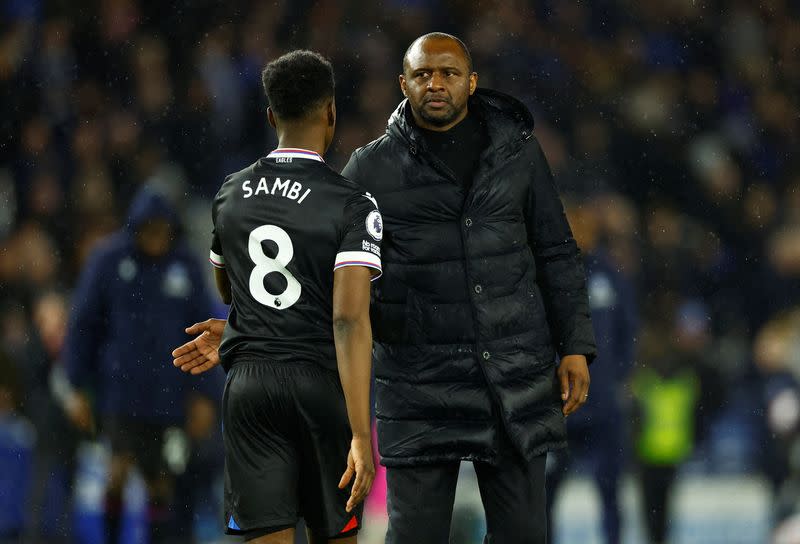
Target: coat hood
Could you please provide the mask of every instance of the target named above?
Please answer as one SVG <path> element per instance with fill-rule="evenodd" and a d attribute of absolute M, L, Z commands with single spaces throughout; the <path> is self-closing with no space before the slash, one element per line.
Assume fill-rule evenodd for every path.
<path fill-rule="evenodd" d="M 166 219 L 172 227 L 174 232 L 179 232 L 181 228 L 181 223 L 177 211 L 167 197 L 151 187 L 145 186 L 137 192 L 129 208 L 126 226 L 131 233 L 135 233 L 139 227 L 149 220 L 160 218 Z"/>
<path fill-rule="evenodd" d="M 511 144 L 517 144 L 532 137 L 534 125 L 534 120 L 532 115 L 524 104 L 512 96 L 490 89 L 478 88 L 469 99 L 468 106 L 470 110 L 477 113 L 485 120 L 490 140 L 490 149 L 497 150 Z M 422 146 L 422 135 L 413 120 L 411 109 L 408 99 L 404 99 L 390 117 L 386 131 L 389 136 L 406 142 L 413 148 Z"/>

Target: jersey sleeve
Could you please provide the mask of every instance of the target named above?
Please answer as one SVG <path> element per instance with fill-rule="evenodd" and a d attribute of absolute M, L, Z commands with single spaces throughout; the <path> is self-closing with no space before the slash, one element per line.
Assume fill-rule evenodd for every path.
<path fill-rule="evenodd" d="M 212 206 L 212 221 L 214 226 L 212 230 L 212 238 L 209 259 L 210 263 L 215 267 L 225 269 L 225 260 L 223 254 L 222 246 L 219 235 L 217 232 L 217 205 L 218 198 L 216 198 Z"/>
<path fill-rule="evenodd" d="M 344 226 L 342 238 L 335 261 L 334 270 L 348 266 L 363 266 L 371 269 L 373 280 L 377 279 L 382 273 L 380 246 L 383 235 L 383 221 L 374 197 L 368 193 L 359 192 L 352 195 L 347 201 L 344 211 Z"/>
<path fill-rule="evenodd" d="M 225 268 L 225 260 L 222 251 L 222 249 L 218 234 L 216 232 L 216 228 L 212 232 L 212 239 L 210 252 L 209 256 L 209 260 L 212 265 L 217 268 Z"/>

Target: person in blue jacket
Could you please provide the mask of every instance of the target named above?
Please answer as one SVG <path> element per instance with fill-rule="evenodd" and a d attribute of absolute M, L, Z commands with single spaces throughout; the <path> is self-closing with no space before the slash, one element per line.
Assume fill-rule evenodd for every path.
<path fill-rule="evenodd" d="M 16 366 L 4 352 L 0 349 L 0 468 L 0 535 L 0 544 L 14 544 L 25 541 L 25 528 L 32 514 L 27 510 L 29 489 L 31 485 L 35 447 L 37 438 L 35 429 L 31 422 L 19 413 L 20 382 Z"/>
<path fill-rule="evenodd" d="M 578 462 L 586 465 L 595 480 L 602 503 L 602 529 L 606 544 L 617 544 L 621 543 L 618 497 L 618 481 L 625 466 L 626 416 L 622 391 L 635 357 L 635 343 L 638 330 L 636 314 L 635 287 L 631 279 L 621 272 L 602 246 L 597 212 L 590 202 L 580 206 L 567 206 L 567 214 L 575 237 L 584 253 L 590 309 L 598 350 L 595 367 L 602 370 L 592 374 L 592 395 L 586 404 L 586 408 L 570 416 L 567 421 L 569 453 L 562 450 L 551 457 L 548 468 L 547 487 L 548 517 L 552 518 L 557 491 L 572 465 Z M 550 543 L 555 541 L 556 526 L 549 524 L 552 529 L 548 535 Z"/>
<path fill-rule="evenodd" d="M 66 404 L 69 418 L 82 430 L 93 435 L 97 433 L 109 440 L 112 452 L 111 473 L 106 497 L 105 530 L 109 542 L 114 542 L 120 532 L 123 489 L 134 465 L 148 483 L 150 542 L 169 542 L 181 531 L 185 540 L 187 527 L 178 527 L 178 515 L 172 506 L 176 475 L 185 470 L 187 443 L 184 427 L 197 437 L 197 414 L 213 413 L 221 376 L 212 375 L 199 382 L 174 371 L 169 357 L 173 346 L 183 341 L 182 325 L 212 313 L 212 300 L 199 265 L 182 239 L 179 219 L 169 200 L 154 189 L 146 186 L 133 198 L 126 226 L 103 241 L 88 259 L 72 298 L 72 308 L 63 357 L 67 379 L 74 390 Z M 200 416 L 209 434 L 215 425 L 212 418 Z"/>

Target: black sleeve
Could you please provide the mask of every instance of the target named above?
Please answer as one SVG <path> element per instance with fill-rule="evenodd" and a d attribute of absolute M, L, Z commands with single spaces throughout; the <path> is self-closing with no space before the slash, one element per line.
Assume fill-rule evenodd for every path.
<path fill-rule="evenodd" d="M 553 340 L 560 355 L 584 354 L 591 363 L 596 354 L 596 346 L 589 308 L 585 272 L 581 255 L 568 224 L 549 166 L 538 142 L 534 137 L 528 144 L 534 146 L 530 187 L 526 220 L 529 243 L 536 262 L 537 278 L 543 297 Z"/>
<path fill-rule="evenodd" d="M 348 198 L 343 211 L 343 222 L 341 240 L 335 262 L 334 269 L 350 266 L 364 266 L 373 270 L 373 280 L 381 275 L 380 243 L 383 236 L 383 222 L 375 199 L 369 193 L 355 192 Z"/>

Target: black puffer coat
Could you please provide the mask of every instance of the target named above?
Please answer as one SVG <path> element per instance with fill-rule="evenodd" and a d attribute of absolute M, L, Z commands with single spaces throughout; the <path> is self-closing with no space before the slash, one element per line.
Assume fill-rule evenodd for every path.
<path fill-rule="evenodd" d="M 564 444 L 565 434 L 555 363 L 556 353 L 595 355 L 582 260 L 564 215 L 545 157 L 533 133 L 533 117 L 519 101 L 497 92 L 478 89 L 468 106 L 486 120 L 490 142 L 468 192 L 453 178 L 448 168 L 424 148 L 424 143 L 412 119 L 407 100 L 401 103 L 390 119 L 386 135 L 355 151 L 342 173 L 375 194 L 384 219 L 385 233 L 382 246 L 384 274 L 374 287 L 372 313 L 374 339 L 378 438 L 383 464 L 394 466 L 461 459 L 496 461 L 499 434 L 504 428 L 516 448 L 528 458 Z"/>

